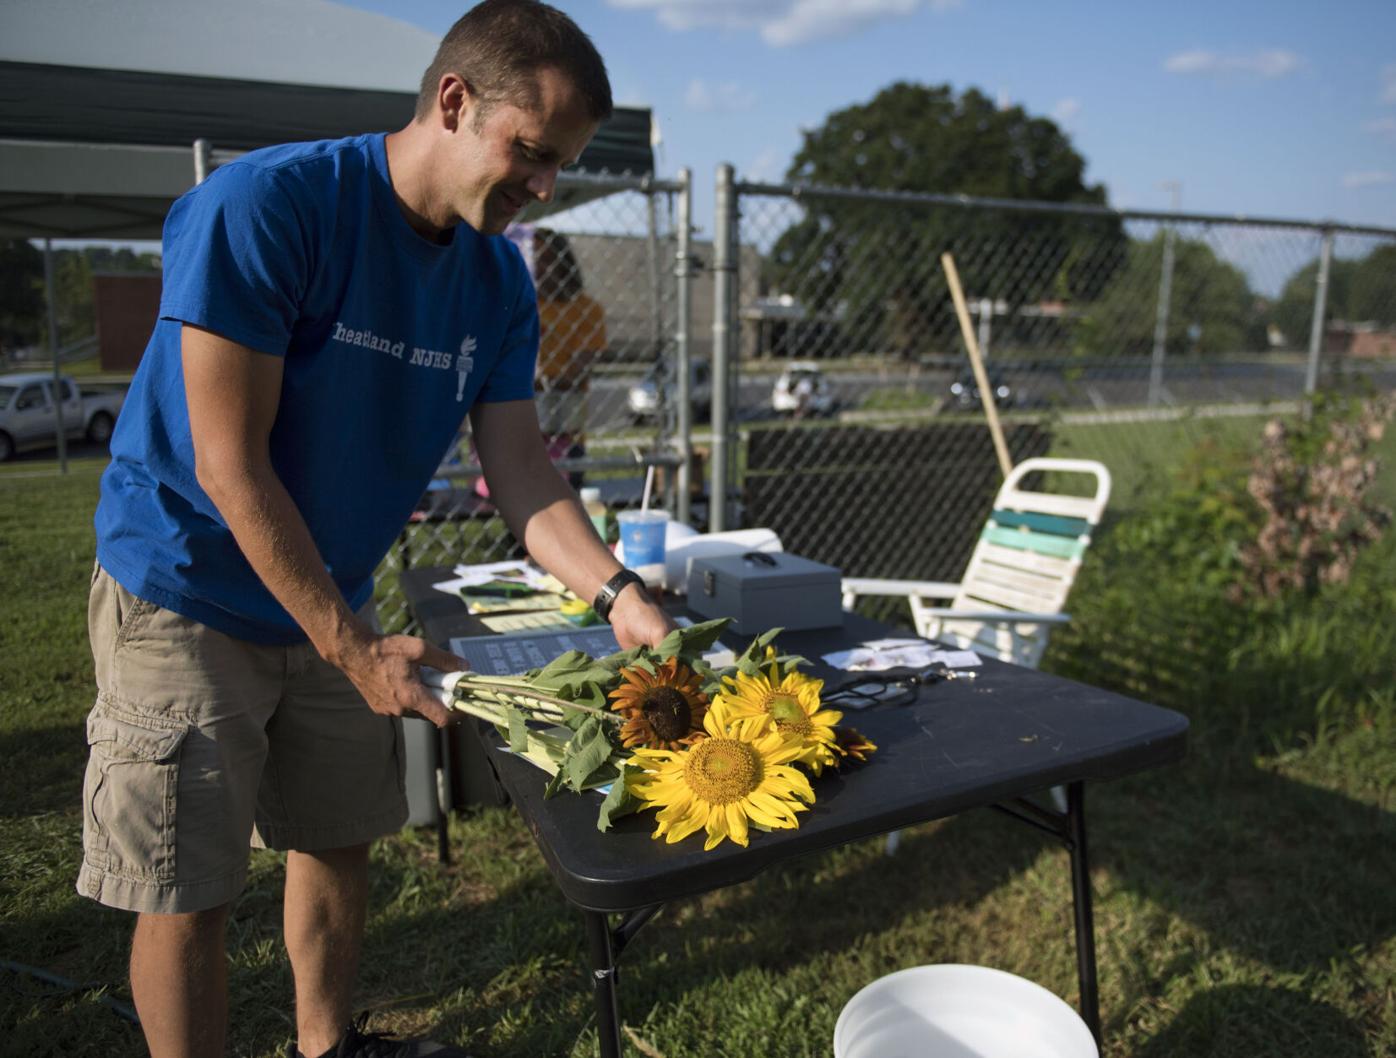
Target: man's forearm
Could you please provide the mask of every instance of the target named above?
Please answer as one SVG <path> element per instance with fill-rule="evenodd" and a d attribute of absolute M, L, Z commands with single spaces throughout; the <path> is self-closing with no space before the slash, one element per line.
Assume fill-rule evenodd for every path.
<path fill-rule="evenodd" d="M 200 482 L 224 518 L 237 543 L 255 573 L 311 640 L 317 651 L 334 664 L 350 645 L 371 633 L 351 612 L 329 574 L 299 510 L 270 465 L 200 470 Z"/>
<path fill-rule="evenodd" d="M 407 636 L 382 636 L 359 620 L 350 610 L 333 581 L 298 509 L 273 471 L 269 467 L 199 475 L 201 482 L 223 515 L 237 543 L 257 575 L 308 636 L 318 653 L 346 674 L 373 711 L 389 716 L 418 715 L 442 727 L 448 722 L 448 711 L 418 680 L 419 666 L 426 665 L 448 672 L 461 668 L 460 660 L 427 642 Z"/>
<path fill-rule="evenodd" d="M 500 507 L 507 523 L 533 559 L 579 597 L 589 601 L 620 568 L 620 563 L 599 538 L 571 488 L 550 463 L 533 476 L 527 504 L 507 501 Z"/>
<path fill-rule="evenodd" d="M 491 495 L 510 528 L 532 556 L 580 598 L 590 601 L 621 566 L 600 540 L 572 490 L 548 458 L 531 401 L 479 405 L 472 413 L 472 425 L 485 473 L 491 485 Z M 641 588 L 629 587 L 618 593 L 609 618 L 621 646 L 627 648 L 641 644 L 658 645 L 674 624 Z"/>

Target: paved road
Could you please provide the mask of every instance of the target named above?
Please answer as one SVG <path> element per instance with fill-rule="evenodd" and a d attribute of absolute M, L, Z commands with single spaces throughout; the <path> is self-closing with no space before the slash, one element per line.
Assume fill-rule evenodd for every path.
<path fill-rule="evenodd" d="M 1098 364 L 1023 366 L 1007 362 L 993 367 L 1014 392 L 1011 408 L 1106 412 L 1148 404 L 1149 364 L 1143 359 Z M 1199 363 L 1176 360 L 1165 364 L 1162 404 L 1248 404 L 1298 399 L 1303 393 L 1305 370 L 1303 363 L 1259 360 Z M 960 371 L 941 367 L 880 371 L 826 371 L 839 410 L 859 410 L 874 393 L 929 410 L 956 410 L 949 389 Z M 605 374 L 595 379 L 587 402 L 587 434 L 597 437 L 634 426 L 628 407 L 627 392 L 635 378 Z M 739 377 L 737 421 L 754 422 L 776 418 L 769 401 L 775 374 L 764 369 L 744 371 Z M 1366 377 L 1379 389 L 1396 390 L 1396 364 L 1347 362 L 1350 377 Z M 77 462 L 107 458 L 106 447 L 75 441 L 69 445 L 69 458 Z M 17 454 L 6 467 L 54 463 L 57 452 L 51 448 Z"/>
<path fill-rule="evenodd" d="M 994 368 L 1014 393 L 1009 407 L 1032 409 L 1054 408 L 1101 411 L 1147 405 L 1149 393 L 1149 366 L 1146 359 L 1104 364 L 1033 366 L 998 365 Z M 1298 399 L 1304 392 L 1305 368 L 1302 363 L 1254 361 L 1218 363 L 1190 363 L 1182 360 L 1165 363 L 1161 401 L 1165 405 L 1256 403 Z M 920 398 L 928 408 L 945 398 L 945 409 L 954 410 L 949 388 L 959 373 L 952 369 L 932 368 L 909 371 L 827 372 L 839 409 L 857 409 L 877 391 L 912 403 Z M 588 430 L 602 433 L 631 424 L 626 402 L 627 379 L 612 377 L 599 379 L 592 388 L 588 411 Z M 774 375 L 749 372 L 739 376 L 738 421 L 752 421 L 775 417 L 769 402 Z M 1396 364 L 1358 364 L 1348 361 L 1350 377 L 1366 376 L 1377 389 L 1396 389 Z"/>

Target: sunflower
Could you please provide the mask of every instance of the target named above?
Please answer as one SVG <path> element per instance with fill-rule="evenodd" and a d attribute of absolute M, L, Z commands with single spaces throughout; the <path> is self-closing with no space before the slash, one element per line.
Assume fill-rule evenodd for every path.
<path fill-rule="evenodd" d="M 799 742 L 782 734 L 766 715 L 733 717 L 715 703 L 703 718 L 707 737 L 684 751 L 637 749 L 631 758 L 643 771 L 628 773 L 627 788 L 649 807 L 660 807 L 654 836 L 672 844 L 701 829 L 706 829 L 705 852 L 727 838 L 746 847 L 749 822 L 766 829 L 796 828 L 796 815 L 815 799 L 807 778 L 792 764 L 801 751 Z"/>
<path fill-rule="evenodd" d="M 770 716 L 783 734 L 798 738 L 801 750 L 797 763 L 808 766 L 817 777 L 825 766 L 836 764 L 834 725 L 843 718 L 840 711 L 821 709 L 822 681 L 802 674 L 792 668 L 784 672 L 773 659 L 773 652 L 768 651 L 767 658 L 772 662 L 768 670 L 751 675 L 741 673 L 725 678 L 723 690 L 716 696 L 738 716 Z"/>
<path fill-rule="evenodd" d="M 700 677 L 675 657 L 658 665 L 653 675 L 638 667 L 621 669 L 621 684 L 609 696 L 610 707 L 625 718 L 621 728 L 622 746 L 674 750 L 691 745 L 705 737 L 702 725 L 708 706 L 708 698 L 700 689 Z"/>
<path fill-rule="evenodd" d="M 865 761 L 878 747 L 854 727 L 837 726 L 834 730 L 836 740 L 834 750 L 838 757 L 835 763 L 841 769 L 850 759 L 860 762 Z"/>

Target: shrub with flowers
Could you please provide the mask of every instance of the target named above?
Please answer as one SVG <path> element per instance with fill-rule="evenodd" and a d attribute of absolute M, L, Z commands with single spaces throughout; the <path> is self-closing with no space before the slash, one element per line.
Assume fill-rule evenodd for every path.
<path fill-rule="evenodd" d="M 672 843 L 703 830 L 706 850 L 726 839 L 746 846 L 751 829 L 792 829 L 816 797 L 808 775 L 866 760 L 877 747 L 852 728 L 838 727 L 842 713 L 822 707 L 823 682 L 799 671 L 805 659 L 779 653 L 774 644 L 779 628 L 756 637 L 732 665 L 716 669 L 704 657 L 730 622 L 723 618 L 674 631 L 656 648 L 641 647 L 596 659 L 574 650 L 515 678 L 456 672 L 441 678 L 443 700 L 452 708 L 493 723 L 510 748 L 550 773 L 546 795 L 606 788 L 597 826 L 606 831 L 618 817 L 634 811 L 657 810 L 654 837 Z"/>

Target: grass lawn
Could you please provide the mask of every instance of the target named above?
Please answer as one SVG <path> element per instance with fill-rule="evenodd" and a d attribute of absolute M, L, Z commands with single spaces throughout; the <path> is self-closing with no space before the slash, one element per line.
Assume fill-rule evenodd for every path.
<path fill-rule="evenodd" d="M 1089 790 L 1102 1013 L 1107 1056 L 1275 1056 L 1352 1058 L 1396 1054 L 1396 734 L 1388 713 L 1350 724 L 1316 725 L 1308 735 L 1262 748 L 1218 745 L 1206 728 L 1223 704 L 1212 702 L 1193 716 L 1198 748 L 1182 766 Z M 632 1055 L 784 1057 L 830 1054 L 834 1020 L 851 993 L 880 974 L 926 962 L 970 962 L 1019 973 L 1076 1002 L 1068 859 L 1050 840 L 986 810 L 913 829 L 893 860 L 873 840 L 805 859 L 728 890 L 669 906 L 642 934 L 623 960 L 622 1017 L 634 1032 Z M 130 919 L 76 896 L 85 715 L 94 695 L 84 622 L 97 476 L 84 467 L 66 477 L 0 477 L 0 848 L 0 1028 L 7 1053 L 122 1056 L 142 1053 L 140 1032 L 102 1000 L 130 1003 L 125 974 Z M 378 1011 L 373 1027 L 434 1033 L 483 1056 L 591 1055 L 595 1047 L 581 923 L 557 894 L 527 832 L 507 808 L 462 813 L 450 822 L 456 864 L 438 867 L 431 833 L 410 831 L 378 843 L 359 1004 Z M 281 1055 L 291 1034 L 291 981 L 279 934 L 280 857 L 259 852 L 230 926 L 230 1054 Z M 16 963 L 77 984 L 68 990 L 11 968 Z"/>

